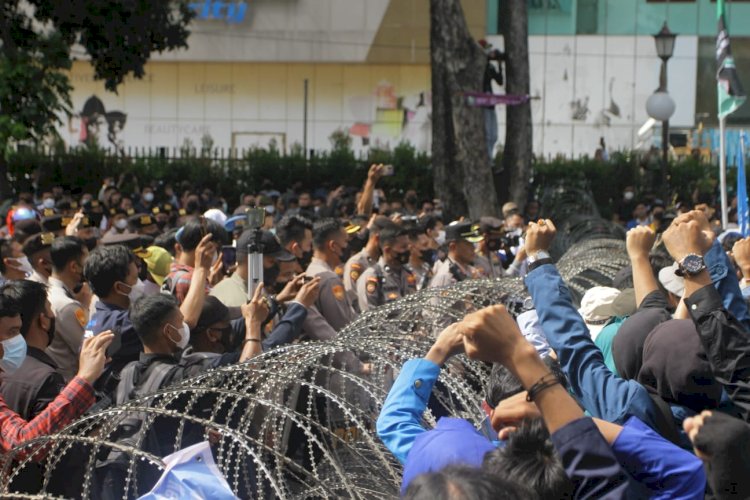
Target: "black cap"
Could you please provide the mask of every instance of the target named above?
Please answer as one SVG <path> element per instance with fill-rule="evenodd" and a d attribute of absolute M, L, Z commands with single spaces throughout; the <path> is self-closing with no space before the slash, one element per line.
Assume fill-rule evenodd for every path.
<path fill-rule="evenodd" d="M 503 224 L 501 220 L 495 217 L 486 216 L 480 218 L 480 229 L 481 233 L 485 234 L 489 234 L 502 235 L 502 228 Z"/>
<path fill-rule="evenodd" d="M 130 217 L 128 219 L 129 224 L 138 229 L 140 229 L 156 224 L 156 220 L 150 215 L 145 213 L 141 213 Z"/>
<path fill-rule="evenodd" d="M 132 233 L 125 233 L 121 234 L 111 233 L 107 233 L 101 240 L 101 244 L 106 246 L 117 245 L 123 245 L 130 249 L 134 254 L 143 259 L 148 258 L 150 252 L 145 247 L 141 235 Z"/>
<path fill-rule="evenodd" d="M 55 214 L 47 217 L 44 217 L 41 222 L 42 229 L 45 231 L 53 232 L 61 230 L 65 227 L 63 224 L 63 216 L 59 214 Z"/>
<path fill-rule="evenodd" d="M 54 233 L 48 232 L 46 233 L 42 233 L 36 234 L 28 238 L 23 244 L 23 253 L 28 257 L 48 248 L 50 248 L 55 238 Z"/>
<path fill-rule="evenodd" d="M 275 258 L 280 261 L 287 262 L 297 259 L 293 254 L 282 247 L 277 237 L 269 231 L 261 231 L 261 243 L 263 247 L 263 255 Z M 237 241 L 237 255 L 246 257 L 248 254 L 247 247 L 253 240 L 255 230 L 245 230 L 240 236 Z"/>
<path fill-rule="evenodd" d="M 446 241 L 464 240 L 472 243 L 476 243 L 482 241 L 483 237 L 481 234 L 479 225 L 468 222 L 455 222 L 445 228 L 446 234 Z"/>

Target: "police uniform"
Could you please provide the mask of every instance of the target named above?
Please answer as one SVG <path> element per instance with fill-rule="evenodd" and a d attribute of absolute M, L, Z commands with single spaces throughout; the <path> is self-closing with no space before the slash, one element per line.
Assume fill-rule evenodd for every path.
<path fill-rule="evenodd" d="M 481 255 L 476 255 L 474 262 L 474 267 L 483 277 L 496 278 L 505 276 L 505 271 L 499 258 L 496 253 L 491 253 L 488 260 L 488 258 Z"/>
<path fill-rule="evenodd" d="M 405 267 L 415 276 L 416 280 L 416 287 L 417 291 L 427 288 L 433 276 L 433 268 L 428 263 L 424 262 L 419 267 L 415 267 L 409 263 Z"/>
<path fill-rule="evenodd" d="M 362 312 L 396 300 L 409 294 L 416 292 L 417 282 L 416 275 L 402 266 L 399 270 L 387 265 L 382 256 L 376 265 L 365 271 L 358 283 L 358 295 L 359 305 Z"/>
<path fill-rule="evenodd" d="M 49 281 L 49 291 L 48 296 L 55 318 L 55 334 L 51 344 L 46 351 L 58 367 L 59 371 L 67 382 L 75 376 L 78 370 L 78 361 L 84 334 L 84 329 L 89 320 L 88 311 L 74 297 L 72 292 L 59 280 L 51 277 Z"/>
<path fill-rule="evenodd" d="M 348 260 L 344 268 L 343 282 L 349 299 L 356 312 L 360 312 L 358 300 L 358 295 L 357 282 L 364 272 L 372 267 L 377 263 L 377 259 L 372 259 L 366 249 L 363 249 Z"/>
<path fill-rule="evenodd" d="M 463 266 L 448 257 L 441 263 L 436 268 L 435 274 L 430 283 L 430 287 L 441 287 L 448 286 L 469 279 L 482 278 L 482 273 L 472 266 Z M 449 225 L 446 229 L 446 242 L 464 240 L 470 243 L 478 243 L 483 239 L 479 231 L 479 226 L 475 225 L 470 222 L 462 222 Z"/>
<path fill-rule="evenodd" d="M 211 289 L 210 295 L 215 297 L 226 306 L 232 308 L 240 307 L 248 302 L 248 285 L 246 280 L 239 276 L 239 272 L 235 272 L 229 277 L 224 279 Z"/>
<path fill-rule="evenodd" d="M 321 277 L 319 297 L 314 305 L 320 313 L 335 331 L 337 332 L 355 319 L 356 314 L 350 303 L 342 280 L 326 262 L 317 258 L 313 258 L 306 271 L 307 276 L 317 277 Z"/>

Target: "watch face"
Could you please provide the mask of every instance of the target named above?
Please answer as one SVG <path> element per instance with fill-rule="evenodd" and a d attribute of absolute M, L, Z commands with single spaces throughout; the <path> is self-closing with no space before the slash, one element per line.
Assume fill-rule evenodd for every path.
<path fill-rule="evenodd" d="M 703 258 L 697 255 L 687 255 L 683 260 L 681 266 L 687 274 L 695 274 L 703 270 L 705 266 Z"/>

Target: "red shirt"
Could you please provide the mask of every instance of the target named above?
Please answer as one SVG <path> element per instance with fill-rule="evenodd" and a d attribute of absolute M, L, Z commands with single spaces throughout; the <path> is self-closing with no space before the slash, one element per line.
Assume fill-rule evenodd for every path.
<path fill-rule="evenodd" d="M 175 262 L 171 264 L 170 273 L 167 277 L 167 279 L 171 280 L 173 288 L 172 292 L 180 305 L 183 303 L 188 294 L 194 271 L 193 267 Z M 210 292 L 211 288 L 207 283 L 205 288 L 207 296 Z"/>
<path fill-rule="evenodd" d="M 76 375 L 61 392 L 39 415 L 29 422 L 24 420 L 7 406 L 4 400 L 0 395 L 0 453 L 6 453 L 14 447 L 34 439 L 57 432 L 79 417 L 95 403 L 94 388 L 85 380 Z"/>

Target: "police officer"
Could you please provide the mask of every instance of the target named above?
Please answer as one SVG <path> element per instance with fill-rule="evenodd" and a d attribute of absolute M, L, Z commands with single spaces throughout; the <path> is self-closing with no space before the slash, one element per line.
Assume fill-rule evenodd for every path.
<path fill-rule="evenodd" d="M 409 264 L 406 265 L 407 270 L 413 273 L 416 279 L 417 287 L 418 291 L 428 286 L 433 276 L 433 263 L 437 257 L 437 251 L 431 247 L 434 241 L 427 235 L 426 228 L 420 225 L 409 229 L 410 251 L 411 254 Z"/>
<path fill-rule="evenodd" d="M 498 253 L 502 246 L 503 231 L 502 226 L 502 221 L 494 217 L 482 217 L 480 220 L 480 231 L 484 239 L 478 246 L 478 251 L 474 261 L 474 266 L 481 272 L 484 277 L 497 278 L 505 275 L 504 269 Z"/>
<path fill-rule="evenodd" d="M 380 234 L 379 243 L 382 255 L 377 264 L 364 272 L 358 283 L 358 295 L 359 305 L 362 312 L 396 300 L 416 291 L 417 280 L 414 274 L 406 269 L 411 253 L 409 247 L 408 230 L 394 224 L 383 229 Z"/>
<path fill-rule="evenodd" d="M 34 271 L 27 279 L 46 285 L 52 272 L 52 267 L 50 249 L 55 237 L 53 233 L 39 233 L 29 238 L 24 242 L 23 251 Z"/>
<path fill-rule="evenodd" d="M 387 217 L 381 216 L 376 216 L 364 231 L 367 233 L 367 241 L 364 247 L 347 261 L 345 266 L 343 279 L 345 288 L 352 304 L 356 312 L 361 312 L 358 301 L 358 290 L 357 285 L 358 281 L 365 271 L 372 267 L 377 263 L 380 256 L 379 234 L 383 228 L 393 224 Z M 362 237 L 357 234 L 357 238 Z"/>
<path fill-rule="evenodd" d="M 156 237 L 160 231 L 155 218 L 146 213 L 140 213 L 129 217 L 128 221 L 131 232 Z"/>
<path fill-rule="evenodd" d="M 476 256 L 474 244 L 481 242 L 483 238 L 479 230 L 479 226 L 469 222 L 454 222 L 446 228 L 446 241 L 448 245 L 448 257 L 439 265 L 429 287 L 441 287 L 446 286 L 469 279 L 480 278 L 481 274 L 472 264 Z"/>
<path fill-rule="evenodd" d="M 333 270 L 348 259 L 348 237 L 343 225 L 338 220 L 329 218 L 316 222 L 313 228 L 313 240 L 314 252 L 312 260 L 306 271 L 307 275 L 313 277 L 319 276 L 321 278 L 319 298 L 314 305 L 329 325 L 337 332 L 343 328 L 355 318 L 356 314 L 350 303 L 346 293 L 342 279 Z M 309 333 L 306 325 L 305 334 Z"/>
<path fill-rule="evenodd" d="M 78 362 L 85 329 L 89 318 L 88 310 L 91 300 L 91 293 L 84 281 L 84 266 L 89 252 L 84 242 L 80 238 L 69 236 L 55 239 L 51 246 L 52 274 L 49 280 L 49 300 L 56 319 L 54 337 L 47 351 L 66 381 L 72 380 L 78 370 Z"/>

